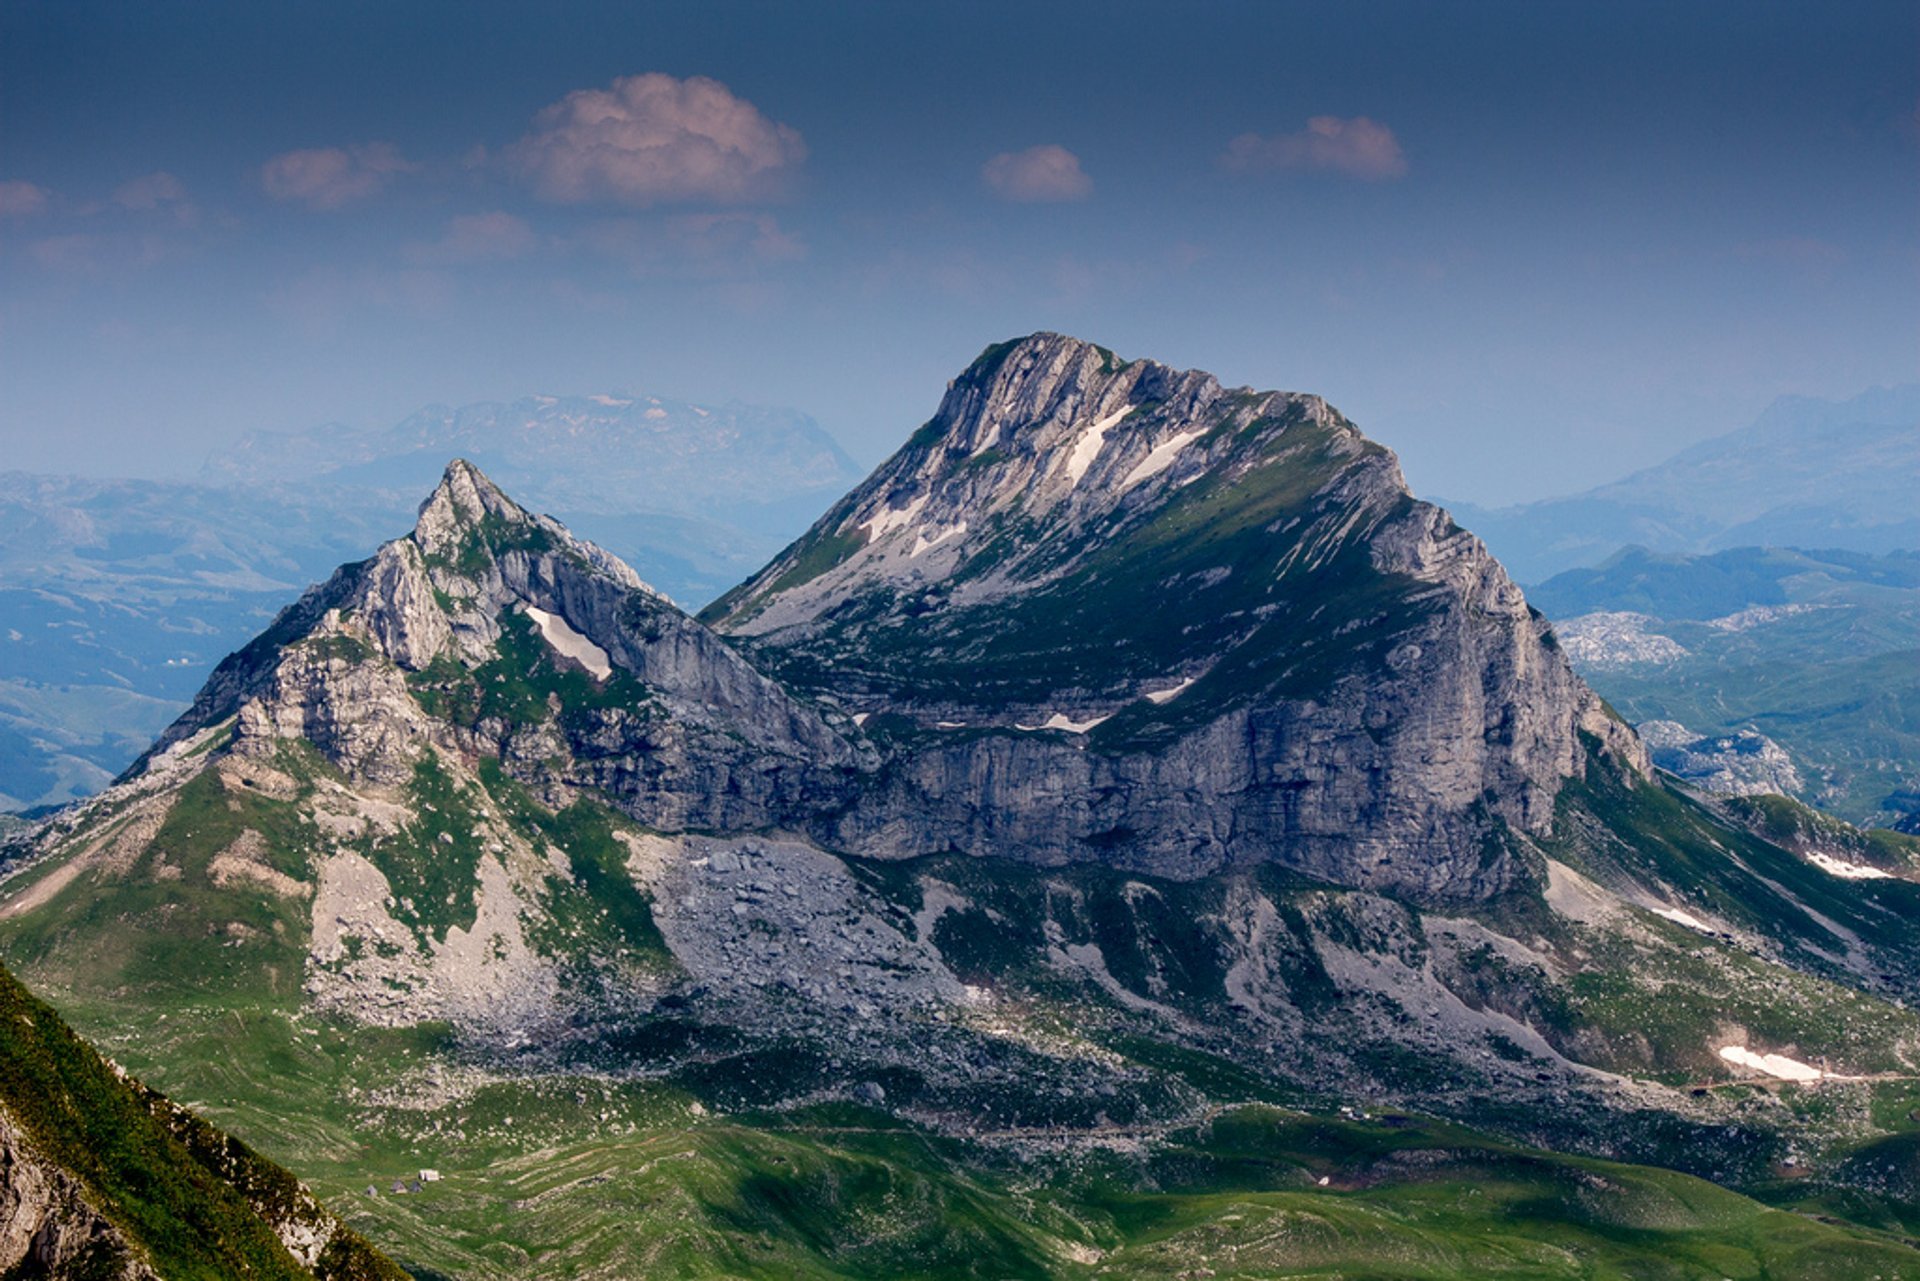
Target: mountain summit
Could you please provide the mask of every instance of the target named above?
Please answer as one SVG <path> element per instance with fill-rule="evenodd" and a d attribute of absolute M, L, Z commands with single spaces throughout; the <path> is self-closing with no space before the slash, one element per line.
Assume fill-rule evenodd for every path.
<path fill-rule="evenodd" d="M 1332 880 L 1455 898 L 1498 894 L 1517 872 L 1501 853 L 1501 830 L 1545 831 L 1560 784 L 1588 768 L 1582 734 L 1626 769 L 1647 770 L 1639 744 L 1569 670 L 1546 626 L 1478 540 L 1408 493 L 1395 459 L 1317 396 L 1223 388 L 1211 375 L 1135 360 L 1053 333 L 992 346 L 952 385 L 934 418 L 797 543 L 702 615 L 805 694 L 837 700 L 889 737 L 902 764 L 870 829 L 901 840 L 900 808 L 931 813 L 918 853 L 949 846 L 1045 861 L 1092 858 L 1164 874 L 1193 875 L 1270 859 Z M 869 847 L 859 814 L 833 834 L 856 849 Z"/>

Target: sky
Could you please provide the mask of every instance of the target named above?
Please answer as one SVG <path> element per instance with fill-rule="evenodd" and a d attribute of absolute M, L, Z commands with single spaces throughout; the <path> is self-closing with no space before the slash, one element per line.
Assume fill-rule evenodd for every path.
<path fill-rule="evenodd" d="M 1750 421 L 1781 393 L 1839 397 L 1920 378 L 1920 16 L 1912 3 L 1097 3 L 300 3 L 0 1 L 0 469 L 185 477 L 248 430 L 393 424 L 423 405 L 603 391 L 791 406 L 815 416 L 863 465 L 879 461 L 933 412 L 945 385 L 987 343 L 1046 328 L 1258 387 L 1319 392 L 1400 456 L 1417 492 L 1489 504 L 1586 489 Z"/>

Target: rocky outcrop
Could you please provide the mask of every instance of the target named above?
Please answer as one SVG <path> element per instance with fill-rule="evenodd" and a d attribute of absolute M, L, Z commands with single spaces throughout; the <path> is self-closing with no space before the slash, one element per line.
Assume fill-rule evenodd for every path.
<path fill-rule="evenodd" d="M 547 795 L 586 785 L 603 789 L 644 822 L 661 827 L 755 828 L 775 824 L 836 787 L 855 750 L 820 718 L 640 580 L 618 559 L 513 503 L 471 465 L 457 460 L 422 507 L 416 529 L 364 562 L 345 567 L 282 614 L 260 639 L 222 663 L 188 713 L 163 735 L 150 757 L 209 727 L 234 718 L 234 752 L 269 756 L 285 740 L 304 740 L 356 780 L 393 786 L 406 782 L 426 750 L 502 758 Z M 601 655 L 591 671 L 575 655 Z"/>
<path fill-rule="evenodd" d="M 1677 722 L 1656 720 L 1639 723 L 1637 730 L 1649 749 L 1655 766 L 1703 790 L 1730 795 L 1798 795 L 1805 783 L 1790 756 L 1771 738 L 1749 729 L 1726 735 L 1700 735 Z"/>

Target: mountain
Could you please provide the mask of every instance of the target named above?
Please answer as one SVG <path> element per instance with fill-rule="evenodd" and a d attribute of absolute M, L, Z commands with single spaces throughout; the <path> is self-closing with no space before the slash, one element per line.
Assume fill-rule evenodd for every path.
<path fill-rule="evenodd" d="M 937 414 L 894 456 L 765 569 L 702 614 L 794 687 L 870 721 L 867 732 L 907 740 L 879 804 L 857 809 L 832 832 L 841 847 L 868 852 L 872 835 L 917 854 L 950 849 L 1051 862 L 1090 860 L 1185 877 L 1271 860 L 1328 880 L 1460 900 L 1495 897 L 1517 877 L 1505 833 L 1545 831 L 1560 784 L 1587 769 L 1582 736 L 1630 771 L 1647 768 L 1637 742 L 1572 675 L 1543 622 L 1476 538 L 1409 494 L 1394 459 L 1316 397 L 1224 389 L 1209 375 L 1133 361 L 1055 334 L 990 348 L 950 389 Z"/>
<path fill-rule="evenodd" d="M 240 1276 L 328 1281 L 400 1281 L 406 1275 L 325 1210 L 292 1176 L 103 1060 L 4 969 L 0 969 L 0 1227 L 0 1266 L 8 1277 L 123 1278 L 127 1281 L 182 1281 Z"/>
<path fill-rule="evenodd" d="M 1828 548 L 1873 553 L 1920 548 L 1920 516 L 1916 516 L 1911 495 L 1920 489 L 1920 384 L 1873 390 L 1843 402 L 1784 396 L 1747 427 L 1687 448 L 1663 463 L 1582 494 L 1499 509 L 1450 504 L 1454 512 L 1473 525 L 1523 582 L 1536 582 L 1561 571 L 1598 563 L 1626 546 L 1640 545 L 1658 552 L 1705 553 L 1747 545 Z"/>
<path fill-rule="evenodd" d="M 37 828 L 30 858 L 0 883 L 0 955 L 118 1061 L 302 1176 L 357 1229 L 423 1276 L 1052 1276 L 1339 1272 L 1360 1275 L 1913 1275 L 1920 1164 L 1912 1082 L 1920 1063 L 1920 840 L 1855 830 L 1782 798 L 1713 797 L 1661 780 L 1480 543 L 1404 492 L 1392 456 L 1315 397 L 1243 391 L 1050 334 L 988 349 L 898 455 L 700 623 L 558 521 L 528 513 L 469 462 L 448 465 L 411 533 L 336 571 L 217 668 L 188 710 L 114 787 Z"/>
<path fill-rule="evenodd" d="M 246 643 L 309 583 L 408 523 L 420 492 L 432 486 L 449 454 L 470 454 L 512 480 L 519 493 L 641 565 L 649 580 L 683 601 L 705 602 L 752 569 L 857 477 L 852 465 L 827 433 L 802 414 L 740 405 L 711 407 L 650 398 L 542 396 L 509 403 L 427 408 L 389 430 L 357 432 L 340 427 L 253 435 L 211 460 L 195 483 L 102 480 L 0 473 L 0 789 L 0 810 L 58 804 L 96 791 L 119 773 L 186 704 L 220 656 Z"/>
<path fill-rule="evenodd" d="M 1776 744 L 1786 759 L 1773 787 L 1854 821 L 1910 826 L 1920 822 L 1920 554 L 1742 547 L 1702 556 L 1662 554 L 1631 547 L 1596 568 L 1566 571 L 1533 589 L 1531 598 L 1554 616 L 1572 662 L 1614 706 L 1632 719 L 1674 722 L 1700 740 Z"/>

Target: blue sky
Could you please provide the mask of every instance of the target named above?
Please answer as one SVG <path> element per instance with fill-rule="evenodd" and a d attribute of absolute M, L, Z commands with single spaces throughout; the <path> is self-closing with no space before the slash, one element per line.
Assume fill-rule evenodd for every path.
<path fill-rule="evenodd" d="M 1254 385 L 1321 392 L 1402 456 L 1418 490 L 1490 503 L 1580 489 L 1750 420 L 1779 393 L 1837 396 L 1920 377 L 1920 25 L 1912 4 L 792 4 L 107 4 L 0 2 L 0 467 L 179 476 L 245 430 L 395 422 L 422 404 L 602 390 L 791 405 L 815 415 L 864 463 L 882 457 L 931 412 L 946 381 L 988 342 L 1045 327 Z"/>

